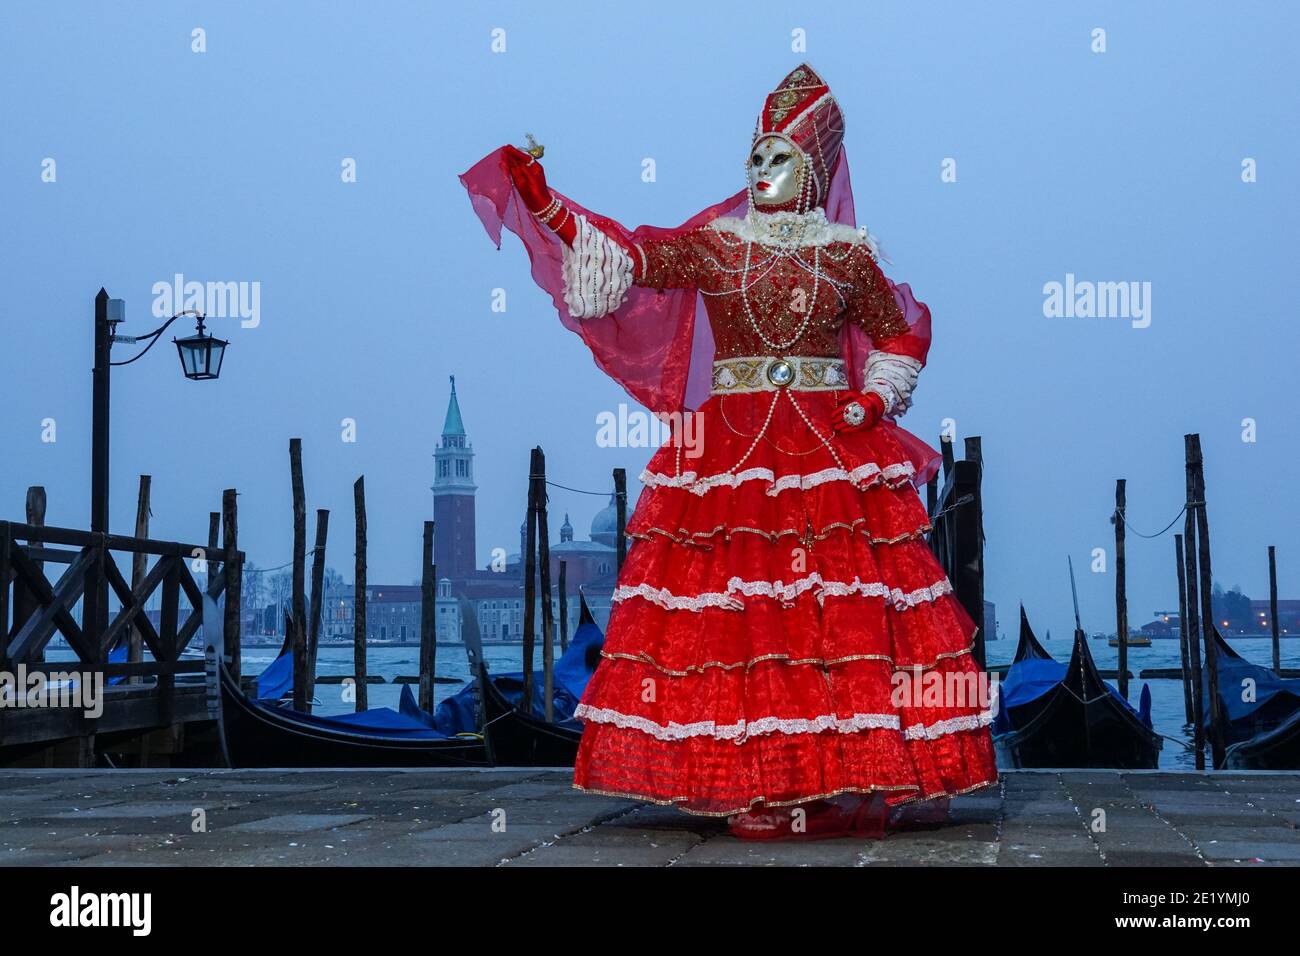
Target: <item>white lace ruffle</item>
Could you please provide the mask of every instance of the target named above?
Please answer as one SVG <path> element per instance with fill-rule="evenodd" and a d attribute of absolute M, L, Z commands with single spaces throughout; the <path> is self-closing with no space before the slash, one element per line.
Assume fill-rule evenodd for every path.
<path fill-rule="evenodd" d="M 770 484 L 765 494 L 774 497 L 785 490 L 798 489 L 805 491 L 832 481 L 848 481 L 856 485 L 861 485 L 879 476 L 884 481 L 894 481 L 914 475 L 914 466 L 909 462 L 888 465 L 883 469 L 873 462 L 850 470 L 837 467 L 830 467 L 808 475 L 783 475 L 777 478 L 771 469 L 759 467 L 712 475 L 701 478 L 694 472 L 686 472 L 677 476 L 643 471 L 639 479 L 648 486 L 673 487 L 682 488 L 700 496 L 715 488 L 722 487 L 734 488 L 747 481 L 762 480 Z"/>
<path fill-rule="evenodd" d="M 886 598 L 896 611 L 903 611 L 920 604 L 932 602 L 954 590 L 947 578 L 930 586 L 907 592 L 890 587 L 882 582 L 863 582 L 855 576 L 853 582 L 825 581 L 819 573 L 815 573 L 788 583 L 780 581 L 746 581 L 736 576 L 727 581 L 727 592 L 705 592 L 698 595 L 674 595 L 666 589 L 656 588 L 649 584 L 621 585 L 615 589 L 612 598 L 613 603 L 639 596 L 668 610 L 686 610 L 696 612 L 712 607 L 730 610 L 743 610 L 744 604 L 738 596 L 771 598 L 789 603 L 808 591 L 813 591 L 820 605 L 828 597 L 845 597 L 855 595 Z"/>
<path fill-rule="evenodd" d="M 663 725 L 642 716 L 626 714 L 610 709 L 580 704 L 575 711 L 575 717 L 595 723 L 610 724 L 623 729 L 635 729 L 661 740 L 681 740 L 705 735 L 716 740 L 742 742 L 748 738 L 775 733 L 790 735 L 819 733 L 830 731 L 847 734 L 876 729 L 901 730 L 901 718 L 896 714 L 857 713 L 848 718 L 826 715 L 810 718 L 790 718 L 766 717 L 748 721 L 743 719 L 731 724 L 722 724 L 709 720 L 681 724 L 673 722 Z M 930 725 L 914 724 L 902 731 L 906 740 L 933 740 L 948 734 L 986 726 L 993 720 L 990 712 L 945 719 Z"/>
<path fill-rule="evenodd" d="M 666 589 L 658 589 L 645 583 L 635 586 L 621 585 L 616 588 L 611 598 L 611 603 L 635 597 L 641 597 L 668 610 L 680 610 L 701 611 L 707 607 L 717 607 L 729 610 L 743 610 L 743 602 L 729 594 L 714 592 L 693 596 L 680 596 L 674 595 Z"/>
<path fill-rule="evenodd" d="M 911 740 L 920 739 L 931 740 L 952 733 L 976 729 L 990 725 L 994 718 L 992 711 L 981 711 L 980 713 L 945 719 L 930 725 L 916 724 L 909 726 L 904 732 L 905 738 Z"/>
<path fill-rule="evenodd" d="M 633 282 L 633 264 L 623 247 L 590 224 L 581 214 L 574 216 L 577 228 L 573 247 L 564 246 L 562 269 L 565 302 L 572 316 L 583 319 L 600 317 L 620 308 Z"/>
<path fill-rule="evenodd" d="M 864 367 L 864 390 L 878 394 L 884 403 L 885 413 L 901 417 L 911 406 L 911 397 L 922 367 L 921 362 L 909 356 L 895 354 L 876 350 L 870 353 Z"/>

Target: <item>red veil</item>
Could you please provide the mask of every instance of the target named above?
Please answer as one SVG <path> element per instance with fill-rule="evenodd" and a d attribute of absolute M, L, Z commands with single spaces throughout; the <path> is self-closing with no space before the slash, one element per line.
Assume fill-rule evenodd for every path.
<path fill-rule="evenodd" d="M 605 316 L 580 320 L 570 315 L 565 303 L 562 273 L 562 240 L 528 212 L 512 181 L 502 149 L 495 150 L 460 176 L 475 210 L 492 240 L 500 247 L 502 226 L 519 236 L 529 254 L 533 279 L 550 295 L 563 325 L 583 338 L 599 367 L 625 388 L 631 397 L 653 412 L 668 413 L 698 408 L 709 396 L 714 342 L 701 295 L 690 289 L 657 290 L 633 286 L 621 307 Z M 615 221 L 592 212 L 556 190 L 552 193 L 574 213 L 584 215 L 593 226 L 630 242 L 667 238 L 695 229 L 721 216 L 744 216 L 749 208 L 748 190 L 743 190 L 697 213 L 678 227 L 641 226 L 630 231 Z M 828 219 L 839 224 L 857 225 L 846 151 L 836 141 L 828 186 L 818 189 Z M 930 339 L 930 309 L 914 298 L 908 284 L 889 284 L 923 356 Z M 879 426 L 893 430 L 916 468 L 916 484 L 923 484 L 936 472 L 941 456 L 924 442 L 886 418 Z M 840 337 L 852 386 L 860 391 L 865 360 L 873 346 L 870 337 L 855 324 L 846 322 Z M 760 136 L 766 124 L 760 119 Z"/>

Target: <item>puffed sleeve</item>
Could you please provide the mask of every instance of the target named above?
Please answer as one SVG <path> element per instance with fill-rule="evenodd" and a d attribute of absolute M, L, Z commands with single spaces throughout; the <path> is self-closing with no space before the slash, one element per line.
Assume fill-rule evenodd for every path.
<path fill-rule="evenodd" d="M 850 306 L 850 320 L 856 323 L 871 337 L 873 346 L 863 370 L 864 390 L 880 395 L 888 415 L 901 415 L 910 407 L 912 394 L 928 353 L 929 335 L 913 333 L 890 285 L 865 246 L 855 246 L 852 252 L 852 267 L 856 296 Z"/>
<path fill-rule="evenodd" d="M 887 281 L 865 245 L 854 245 L 851 254 L 851 272 L 854 282 L 854 296 L 850 303 L 849 319 L 861 327 L 872 339 L 877 348 L 883 347 L 882 342 L 894 340 L 907 335 L 908 327 L 903 314 Z"/>
<path fill-rule="evenodd" d="M 662 239 L 645 239 L 633 244 L 634 284 L 660 290 L 671 288 L 700 288 L 706 286 L 710 271 L 709 257 L 713 249 L 705 226 Z"/>

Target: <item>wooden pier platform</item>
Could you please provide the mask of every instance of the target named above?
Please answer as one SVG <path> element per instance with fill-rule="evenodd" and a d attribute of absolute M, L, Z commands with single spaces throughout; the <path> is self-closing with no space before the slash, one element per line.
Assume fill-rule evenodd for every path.
<path fill-rule="evenodd" d="M 996 788 L 953 800 L 951 822 L 939 828 L 914 825 L 876 841 L 845 839 L 806 843 L 757 844 L 735 840 L 717 819 L 691 817 L 672 809 L 574 792 L 568 770 L 57 770 L 0 770 L 0 865 L 297 866 L 729 866 L 744 865 L 895 866 L 899 865 L 1028 866 L 1223 866 L 1300 864 L 1300 774 L 1091 771 L 1007 771 Z"/>

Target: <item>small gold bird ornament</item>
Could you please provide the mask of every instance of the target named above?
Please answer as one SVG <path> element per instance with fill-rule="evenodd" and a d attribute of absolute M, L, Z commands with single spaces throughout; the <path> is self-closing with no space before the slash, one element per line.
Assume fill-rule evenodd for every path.
<path fill-rule="evenodd" d="M 544 157 L 545 147 L 537 142 L 531 133 L 526 133 L 526 144 L 524 150 L 536 160 L 539 160 Z"/>

